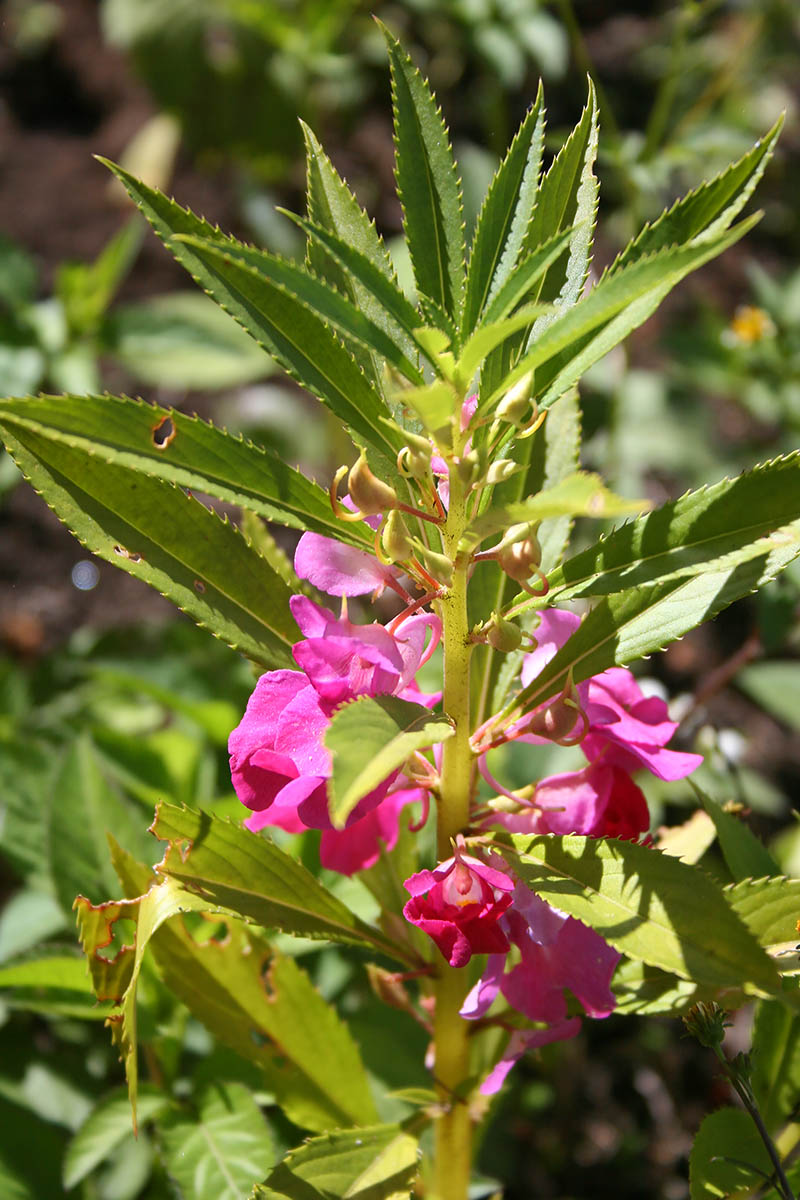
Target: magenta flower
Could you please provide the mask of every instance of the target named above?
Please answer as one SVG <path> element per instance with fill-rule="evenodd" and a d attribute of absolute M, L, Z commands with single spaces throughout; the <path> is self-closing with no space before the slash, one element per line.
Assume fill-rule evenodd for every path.
<path fill-rule="evenodd" d="M 465 853 L 462 838 L 455 848 L 455 856 L 438 865 L 433 871 L 424 870 L 410 877 L 404 884 L 411 897 L 402 911 L 409 922 L 424 930 L 432 939 L 452 967 L 463 967 L 475 953 L 504 954 L 509 948 L 509 941 L 498 925 L 499 918 L 511 904 L 514 881 L 510 876 Z"/>
<path fill-rule="evenodd" d="M 439 639 L 439 620 L 429 613 L 407 617 L 393 634 L 377 623 L 359 626 L 300 595 L 290 602 L 296 621 L 306 637 L 292 649 L 301 671 L 270 671 L 259 679 L 242 720 L 229 739 L 232 781 L 238 797 L 254 814 L 244 823 L 254 831 L 271 824 L 295 833 L 312 827 L 323 830 L 321 857 L 324 866 L 349 874 L 376 863 L 382 843 L 391 849 L 397 840 L 400 811 L 404 805 L 424 799 L 422 790 L 410 786 L 396 770 L 359 802 L 343 830 L 333 830 L 328 811 L 327 781 L 331 773 L 331 757 L 322 740 L 336 706 L 359 696 L 389 694 L 431 705 L 439 696 L 420 693 L 413 676 Z"/>
<path fill-rule="evenodd" d="M 514 889 L 512 907 L 500 919 L 501 930 L 519 950 L 519 961 L 507 969 L 507 956 L 495 953 L 489 957 L 485 972 L 468 995 L 461 1010 L 462 1017 L 473 1020 L 484 1017 L 499 994 L 515 1009 L 529 1020 L 545 1024 L 545 1029 L 515 1032 L 503 1058 L 482 1086 L 481 1091 L 488 1095 L 498 1089 L 514 1063 L 530 1047 L 573 1036 L 578 1030 L 580 1019 L 568 1016 L 564 989 L 568 989 L 580 1002 L 588 1015 L 595 1018 L 607 1017 L 613 1010 L 616 1002 L 610 987 L 610 981 L 620 957 L 600 936 L 581 922 L 558 911 L 518 881 Z"/>

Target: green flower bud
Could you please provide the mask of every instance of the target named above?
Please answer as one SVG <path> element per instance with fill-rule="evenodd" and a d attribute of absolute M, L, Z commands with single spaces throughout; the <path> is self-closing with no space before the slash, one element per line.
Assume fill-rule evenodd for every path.
<path fill-rule="evenodd" d="M 406 431 L 407 444 L 401 449 L 397 460 L 398 468 L 404 475 L 418 479 L 426 478 L 430 471 L 430 464 L 433 448 L 429 440 L 421 436 Z"/>
<path fill-rule="evenodd" d="M 495 412 L 495 419 L 503 420 L 519 428 L 526 426 L 531 418 L 532 410 L 531 393 L 534 373 L 530 372 L 508 391 L 500 402 Z"/>
<path fill-rule="evenodd" d="M 447 587 L 452 583 L 454 566 L 452 561 L 445 555 L 418 545 L 417 550 L 431 574 L 441 585 Z"/>
<path fill-rule="evenodd" d="M 379 514 L 396 507 L 397 497 L 393 488 L 376 477 L 368 466 L 363 450 L 358 460 L 348 474 L 348 490 L 351 498 L 359 511 L 367 515 Z"/>
<path fill-rule="evenodd" d="M 495 461 L 490 465 L 486 475 L 486 484 L 494 484 L 502 482 L 510 477 L 521 469 L 521 465 L 513 460 L 505 459 L 501 459 Z"/>
<path fill-rule="evenodd" d="M 524 538 L 509 544 L 503 545 L 498 549 L 497 560 L 502 570 L 511 578 L 519 582 L 525 582 L 534 574 L 540 565 L 542 554 L 540 545 L 535 533 L 531 529 Z"/>
<path fill-rule="evenodd" d="M 487 640 L 490 646 L 499 652 L 506 653 L 516 650 L 520 647 L 522 640 L 522 634 L 518 626 L 493 612 L 487 630 Z"/>
<path fill-rule="evenodd" d="M 394 509 L 389 514 L 383 528 L 381 536 L 381 544 L 388 560 L 392 562 L 404 561 L 413 556 L 414 547 L 406 525 L 400 512 Z"/>

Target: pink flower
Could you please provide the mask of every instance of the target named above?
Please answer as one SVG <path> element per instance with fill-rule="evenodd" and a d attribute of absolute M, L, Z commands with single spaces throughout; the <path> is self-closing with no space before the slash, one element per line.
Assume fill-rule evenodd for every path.
<path fill-rule="evenodd" d="M 411 897 L 402 910 L 407 920 L 423 930 L 430 936 L 452 967 L 464 966 L 474 954 L 486 953 L 491 954 L 503 953 L 509 949 L 509 942 L 497 923 L 512 901 L 513 881 L 510 876 L 465 853 L 462 838 L 454 857 L 440 864 L 433 871 L 424 870 L 408 878 L 404 884 Z"/>
<path fill-rule="evenodd" d="M 310 828 L 324 829 L 321 850 L 322 864 L 349 874 L 377 862 L 382 842 L 390 848 L 396 843 L 400 811 L 404 805 L 423 798 L 421 790 L 408 787 L 397 770 L 359 801 L 344 830 L 334 830 L 329 817 L 327 783 L 333 766 L 323 738 L 337 705 L 360 696 L 390 694 L 430 705 L 439 697 L 421 694 L 414 683 L 414 674 L 439 637 L 438 618 L 426 613 L 407 618 L 394 635 L 377 623 L 360 627 L 300 595 L 290 601 L 296 621 L 307 638 L 293 648 L 300 671 L 271 671 L 260 677 L 241 721 L 229 739 L 232 781 L 238 797 L 254 813 L 245 823 L 253 831 L 272 824 L 294 833 Z M 431 645 L 424 644 L 430 631 Z"/>
<path fill-rule="evenodd" d="M 646 800 L 641 790 L 623 769 L 601 762 L 588 765 L 582 770 L 547 777 L 538 784 L 528 806 L 515 813 L 500 813 L 491 822 L 517 833 L 581 834 L 596 837 L 602 836 L 636 840 L 649 828 L 650 820 Z"/>
<path fill-rule="evenodd" d="M 545 1023 L 545 1029 L 514 1032 L 504 1057 L 480 1088 L 485 1095 L 498 1090 L 511 1067 L 528 1048 L 575 1035 L 579 1026 L 579 1018 L 568 1018 L 564 989 L 568 989 L 580 1002 L 588 1016 L 602 1018 L 611 1014 L 616 1002 L 610 988 L 610 981 L 620 957 L 600 936 L 581 922 L 558 911 L 517 881 L 514 891 L 512 907 L 500 919 L 501 929 L 518 948 L 521 959 L 507 971 L 507 956 L 495 953 L 489 957 L 485 972 L 468 995 L 461 1010 L 463 1018 L 474 1020 L 485 1016 L 499 993 L 509 1005 L 531 1021 Z"/>

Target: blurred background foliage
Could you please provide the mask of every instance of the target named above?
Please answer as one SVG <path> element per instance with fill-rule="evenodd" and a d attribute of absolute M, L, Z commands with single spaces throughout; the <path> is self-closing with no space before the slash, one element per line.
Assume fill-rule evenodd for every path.
<path fill-rule="evenodd" d="M 288 256 L 303 254 L 294 229 L 273 206 L 300 207 L 304 173 L 298 115 L 310 124 L 391 243 L 401 228 L 392 182 L 391 111 L 384 51 L 373 11 L 399 35 L 434 85 L 457 145 L 468 225 L 500 155 L 543 78 L 549 113 L 547 150 L 556 149 L 582 109 L 587 71 L 597 82 L 602 120 L 598 260 L 602 266 L 641 224 L 744 150 L 785 110 L 785 132 L 757 196 L 765 218 L 746 240 L 690 280 L 629 343 L 592 370 L 581 393 L 587 465 L 604 471 L 615 490 L 659 501 L 796 446 L 800 427 L 800 81 L 800 12 L 794 0 L 664 0 L 656 4 L 579 0 L 71 0 L 3 0 L 0 72 L 0 394 L 52 390 L 132 392 L 193 411 L 271 445 L 321 479 L 347 454 L 324 418 L 214 304 L 193 292 L 156 240 L 144 232 L 91 154 L 111 156 L 227 229 Z M 141 991 L 144 1132 L 134 1142 L 118 1064 L 77 956 L 71 905 L 78 890 L 96 901 L 120 893 L 108 860 L 105 830 L 147 863 L 161 856 L 146 829 L 158 798 L 236 814 L 224 745 L 252 686 L 251 668 L 181 619 L 135 580 L 85 556 L 3 458 L 0 469 L 0 1194 L 19 1200 L 67 1195 L 96 1200 L 194 1196 L 182 1175 L 174 1129 L 189 1122 L 214 1132 L 219 1116 L 206 1087 L 215 1079 L 257 1146 L 264 1136 L 254 1099 L 267 1115 L 275 1156 L 302 1136 L 277 1117 L 255 1068 L 215 1043 L 147 968 Z M 509 1181 L 507 1197 L 685 1197 L 690 1140 L 705 1111 L 730 1096 L 710 1065 L 679 1039 L 678 1021 L 610 1019 L 516 1070 L 486 1135 L 481 1161 L 488 1196 L 495 1176 Z M 800 575 L 795 571 L 647 665 L 648 686 L 671 697 L 684 742 L 707 754 L 701 784 L 715 799 L 747 812 L 786 872 L 800 874 L 800 834 L 790 814 L 800 782 Z M 323 993 L 344 1005 L 375 1074 L 392 1077 L 398 1051 L 360 967 L 338 952 L 295 945 Z M 656 823 L 686 821 L 697 801 L 687 787 L 653 783 L 649 795 Z M 408 1021 L 399 1086 L 425 1086 L 423 1033 Z M 367 889 L 342 880 L 349 902 L 370 913 Z M 703 862 L 722 878 L 726 869 L 712 848 Z M 531 757 L 506 767 L 527 783 Z M 297 843 L 308 866 L 315 862 L 314 845 Z M 741 1020 L 731 1034 L 747 1044 Z"/>

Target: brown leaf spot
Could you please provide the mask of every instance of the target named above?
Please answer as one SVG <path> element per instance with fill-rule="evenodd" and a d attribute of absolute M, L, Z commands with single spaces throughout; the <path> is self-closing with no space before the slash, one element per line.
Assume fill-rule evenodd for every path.
<path fill-rule="evenodd" d="M 152 440 L 155 447 L 160 450 L 164 449 L 169 445 L 176 435 L 176 428 L 174 422 L 171 417 L 165 416 L 152 430 Z"/>

